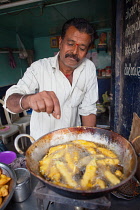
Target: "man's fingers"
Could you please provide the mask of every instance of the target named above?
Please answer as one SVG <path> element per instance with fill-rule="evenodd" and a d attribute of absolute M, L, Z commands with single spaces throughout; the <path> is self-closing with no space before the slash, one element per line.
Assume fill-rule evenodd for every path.
<path fill-rule="evenodd" d="M 35 97 L 30 100 L 30 106 L 34 111 L 39 112 L 46 112 L 46 106 L 44 100 L 40 98 L 35 96 Z"/>
<path fill-rule="evenodd" d="M 52 98 L 49 96 L 46 97 L 48 98 L 44 98 L 45 106 L 45 111 L 49 114 L 53 113 L 54 109 L 54 104 Z"/>
<path fill-rule="evenodd" d="M 39 112 L 39 108 L 36 101 L 34 100 L 32 100 L 32 97 L 29 102 L 29 105 L 34 111 Z"/>
<path fill-rule="evenodd" d="M 56 119 L 60 119 L 61 113 L 59 101 L 54 92 L 52 91 L 45 91 L 41 92 L 31 96 L 29 101 L 30 105 L 31 108 L 37 112 L 47 112 L 48 114 L 52 114 Z"/>
<path fill-rule="evenodd" d="M 61 112 L 60 105 L 59 101 L 54 92 L 51 92 L 51 96 L 53 101 L 54 107 L 53 113 L 52 114 L 56 119 L 60 119 L 61 115 Z"/>
<path fill-rule="evenodd" d="M 53 110 L 52 116 L 53 114 L 53 117 L 57 118 L 55 119 L 60 119 L 61 115 L 60 114 L 56 114 Z"/>

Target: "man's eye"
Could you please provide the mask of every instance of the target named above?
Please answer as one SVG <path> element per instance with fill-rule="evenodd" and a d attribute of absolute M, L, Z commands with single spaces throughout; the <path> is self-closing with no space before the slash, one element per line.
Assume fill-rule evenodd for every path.
<path fill-rule="evenodd" d="M 67 43 L 69 47 L 70 46 L 74 46 L 74 44 L 72 43 Z"/>
<path fill-rule="evenodd" d="M 82 51 L 85 51 L 87 49 L 83 48 L 80 47 L 81 52 Z"/>

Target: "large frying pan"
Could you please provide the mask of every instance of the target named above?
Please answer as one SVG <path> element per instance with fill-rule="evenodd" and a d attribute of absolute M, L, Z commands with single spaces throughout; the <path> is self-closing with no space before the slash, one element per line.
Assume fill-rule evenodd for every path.
<path fill-rule="evenodd" d="M 61 129 L 51 132 L 41 137 L 35 142 L 33 138 L 26 134 L 21 134 L 16 137 L 15 142 L 15 147 L 19 153 L 24 153 L 20 149 L 18 145 L 18 141 L 20 137 L 26 136 L 30 138 L 31 142 L 33 143 L 26 152 L 26 165 L 29 171 L 36 177 L 47 185 L 52 190 L 62 195 L 76 199 L 85 199 L 94 198 L 105 195 L 107 193 L 112 191 L 121 186 L 131 179 L 135 173 L 137 168 L 137 157 L 135 151 L 129 141 L 120 135 L 112 131 L 94 127 L 86 127 L 80 126 L 82 127 L 73 127 Z M 43 178 L 39 172 L 39 162 L 46 154 L 49 148 L 56 145 L 71 141 L 77 139 L 82 139 L 90 141 L 98 142 L 109 146 L 109 148 L 114 150 L 118 155 L 120 160 L 124 167 L 124 173 L 126 178 L 115 186 L 104 189 L 96 190 L 83 190 L 85 191 L 79 190 L 71 189 L 55 185 L 48 181 Z"/>

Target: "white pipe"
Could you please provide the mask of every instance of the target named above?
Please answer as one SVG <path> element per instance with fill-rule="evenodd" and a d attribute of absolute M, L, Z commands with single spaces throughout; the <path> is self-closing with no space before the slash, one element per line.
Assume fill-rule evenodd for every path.
<path fill-rule="evenodd" d="M 9 51 L 0 51 L 0 55 L 1 54 L 9 53 Z M 12 53 L 19 53 L 21 51 L 12 51 Z"/>
<path fill-rule="evenodd" d="M 14 7 L 23 5 L 37 2 L 42 1 L 44 0 L 21 0 L 23 1 L 12 2 L 14 3 L 9 3 L 2 5 L 0 5 L 0 10 L 3 9 Z"/>
<path fill-rule="evenodd" d="M 0 5 L 0 11 L 1 9 L 5 9 L 9 8 L 23 5 L 37 2 L 42 1 L 44 2 L 44 0 L 22 0 L 20 1 L 11 3 L 3 4 L 5 5 Z M 56 3 L 51 3 L 47 5 L 46 3 L 45 7 L 52 6 L 56 6 L 60 4 L 62 4 L 74 2 L 78 1 L 80 0 L 69 0 L 65 1 Z"/>
<path fill-rule="evenodd" d="M 65 0 L 61 2 L 56 3 L 58 2 L 54 3 L 46 4 L 45 7 L 54 6 L 55 6 L 68 3 L 80 1 L 78 0 L 66 0 L 68 1 Z"/>

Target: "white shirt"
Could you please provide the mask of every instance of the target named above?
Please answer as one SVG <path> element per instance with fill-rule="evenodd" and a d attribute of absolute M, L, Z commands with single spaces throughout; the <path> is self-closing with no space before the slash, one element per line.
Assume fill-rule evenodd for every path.
<path fill-rule="evenodd" d="M 96 102 L 98 99 L 98 87 L 95 66 L 93 62 L 86 58 L 84 60 L 81 65 L 74 70 L 73 76 L 73 80 L 72 85 L 70 83 L 63 73 L 59 70 L 58 59 L 58 53 L 55 57 L 45 58 L 37 61 L 33 63 L 27 70 L 24 74 L 23 78 L 18 81 L 17 85 L 14 85 L 7 90 L 5 98 L 5 103 L 4 108 L 11 112 L 6 107 L 6 101 L 9 96 L 14 93 L 27 94 L 32 94 L 38 92 L 45 91 L 43 90 L 50 91 L 54 91 L 59 100 L 60 105 L 61 109 L 61 119 L 56 119 L 51 115 L 49 116 L 46 112 L 42 112 L 38 113 L 34 111 L 32 113 L 30 125 L 30 135 L 36 140 L 49 132 L 62 128 L 77 126 L 81 125 L 80 119 L 80 115 L 85 116 L 92 114 L 96 114 Z"/>

